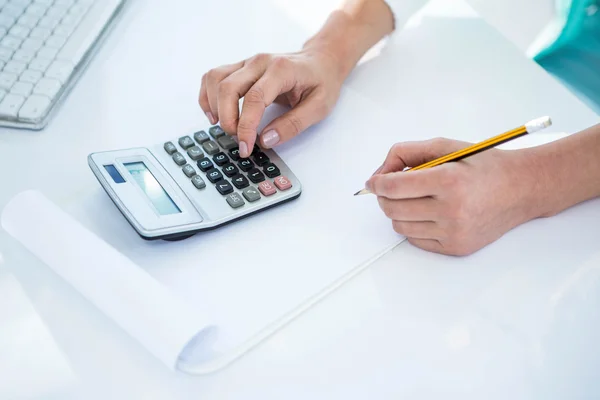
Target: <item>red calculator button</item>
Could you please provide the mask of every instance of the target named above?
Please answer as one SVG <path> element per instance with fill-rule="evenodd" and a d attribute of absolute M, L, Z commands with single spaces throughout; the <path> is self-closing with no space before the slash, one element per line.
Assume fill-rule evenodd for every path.
<path fill-rule="evenodd" d="M 276 178 L 275 177 L 274 182 L 278 189 L 283 191 L 288 189 L 292 187 L 292 185 L 290 181 L 287 177 L 283 176 L 280 176 Z"/>
<path fill-rule="evenodd" d="M 264 196 L 268 196 L 272 195 L 276 193 L 276 190 L 274 186 L 268 181 L 264 181 L 260 183 L 259 182 L 258 187 L 260 191 Z"/>

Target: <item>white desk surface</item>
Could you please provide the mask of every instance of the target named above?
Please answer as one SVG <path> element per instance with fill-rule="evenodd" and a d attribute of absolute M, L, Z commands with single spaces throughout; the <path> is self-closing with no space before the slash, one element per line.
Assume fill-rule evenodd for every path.
<path fill-rule="evenodd" d="M 578 399 L 600 397 L 600 351 L 596 342 L 600 334 L 600 201 L 590 201 L 553 218 L 534 221 L 516 229 L 473 256 L 459 259 L 426 253 L 404 243 L 322 303 L 226 369 L 210 376 L 192 377 L 170 372 L 31 255 L 24 254 L 8 235 L 0 232 L 0 249 L 7 263 L 0 269 L 0 283 L 16 306 L 0 302 L 0 353 L 20 348 L 24 355 L 16 368 L 0 364 L 13 377 L 0 376 L 0 393 L 20 392 L 32 399 L 270 399 L 395 398 Z M 37 188 L 57 201 L 69 189 L 97 185 L 86 165 L 86 155 L 94 150 L 150 144 L 174 137 L 206 123 L 195 101 L 201 74 L 209 68 L 263 51 L 296 50 L 308 34 L 306 27 L 284 15 L 305 17 L 308 11 L 290 1 L 248 2 L 229 0 L 212 2 L 133 0 L 110 37 L 51 125 L 43 132 L 0 130 L 1 206 L 21 189 Z M 396 117 L 399 141 L 441 136 L 475 140 L 541 115 L 551 115 L 555 122 L 552 132 L 573 132 L 598 121 L 591 112 L 500 35 L 478 18 L 429 20 L 395 36 L 380 56 L 358 67 L 347 85 L 373 100 Z M 363 140 L 377 140 L 376 132 L 367 133 Z M 39 356 L 45 363 L 28 368 Z M 381 143 L 383 153 L 392 143 Z M 54 373 L 44 374 L 44 364 Z M 346 155 L 351 161 L 361 155 Z"/>

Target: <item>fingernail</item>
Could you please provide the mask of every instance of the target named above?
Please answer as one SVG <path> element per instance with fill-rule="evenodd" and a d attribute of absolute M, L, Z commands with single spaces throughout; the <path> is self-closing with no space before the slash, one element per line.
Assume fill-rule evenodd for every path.
<path fill-rule="evenodd" d="M 262 134 L 262 137 L 263 145 L 269 148 L 274 146 L 275 145 L 279 142 L 280 138 L 278 134 L 275 130 L 270 130 Z"/>
<path fill-rule="evenodd" d="M 205 113 L 211 124 L 215 124 L 216 122 L 214 117 L 212 113 L 211 112 L 207 112 Z"/>
<path fill-rule="evenodd" d="M 364 187 L 370 191 L 372 191 L 372 186 L 371 188 L 370 180 L 368 180 L 365 184 L 364 186 L 366 186 Z"/>
<path fill-rule="evenodd" d="M 248 158 L 249 157 L 248 148 L 247 144 L 243 141 L 240 141 L 239 144 L 239 151 L 240 157 L 244 158 Z"/>

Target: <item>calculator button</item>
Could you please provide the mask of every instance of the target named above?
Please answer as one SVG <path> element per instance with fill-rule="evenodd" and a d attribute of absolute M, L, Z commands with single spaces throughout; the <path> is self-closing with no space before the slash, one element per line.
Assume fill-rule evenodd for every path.
<path fill-rule="evenodd" d="M 265 196 L 270 196 L 276 193 L 276 190 L 273 184 L 272 184 L 268 181 L 264 181 L 260 183 L 259 182 L 258 187 L 261 193 Z"/>
<path fill-rule="evenodd" d="M 191 159 L 195 161 L 201 159 L 199 158 L 203 158 L 203 153 L 201 149 L 197 146 L 193 146 L 187 150 L 188 155 Z"/>
<path fill-rule="evenodd" d="M 180 166 L 186 164 L 186 160 L 184 156 L 181 153 L 177 152 L 175 153 L 174 153 L 172 157 L 175 163 Z"/>
<path fill-rule="evenodd" d="M 216 187 L 220 194 L 225 195 L 230 193 L 233 192 L 233 188 L 231 184 L 227 181 L 226 180 L 222 180 L 216 183 Z"/>
<path fill-rule="evenodd" d="M 212 126 L 214 127 L 209 128 L 209 132 L 212 137 L 216 139 L 224 135 L 225 135 L 225 133 L 220 126 Z"/>
<path fill-rule="evenodd" d="M 237 174 L 238 174 L 239 170 L 238 169 L 235 165 L 231 163 L 228 163 L 224 165 L 223 164 L 222 169 L 223 173 L 228 177 L 231 177 Z"/>
<path fill-rule="evenodd" d="M 177 150 L 176 146 L 171 142 L 166 142 L 164 145 L 164 150 L 170 155 L 176 152 Z"/>
<path fill-rule="evenodd" d="M 220 146 L 226 150 L 229 150 L 234 148 L 238 146 L 237 142 L 231 137 L 227 135 L 223 135 L 217 139 L 217 141 Z"/>
<path fill-rule="evenodd" d="M 215 183 L 223 179 L 223 176 L 220 171 L 214 168 L 208 171 L 207 172 L 207 176 L 209 180 L 211 183 Z"/>
<path fill-rule="evenodd" d="M 206 187 L 206 186 L 205 182 L 200 175 L 194 175 L 191 180 L 194 185 L 197 189 L 202 189 Z"/>
<path fill-rule="evenodd" d="M 203 143 L 202 146 L 205 152 L 210 155 L 213 155 L 219 152 L 219 148 L 215 142 L 213 141 L 207 141 Z"/>
<path fill-rule="evenodd" d="M 238 161 L 240 158 L 239 152 L 239 148 L 236 147 L 236 148 L 231 149 L 229 152 L 230 157 L 235 161 Z"/>
<path fill-rule="evenodd" d="M 288 178 L 284 176 L 280 176 L 276 178 L 275 177 L 274 182 L 278 189 L 283 191 L 288 189 L 292 187 L 292 185 Z"/>
<path fill-rule="evenodd" d="M 261 182 L 265 180 L 265 177 L 263 173 L 259 170 L 255 168 L 247 172 L 249 178 L 253 183 L 257 183 Z"/>
<path fill-rule="evenodd" d="M 192 165 L 188 164 L 186 164 L 182 169 L 184 173 L 188 178 L 193 176 L 196 175 L 196 172 Z"/>
<path fill-rule="evenodd" d="M 268 163 L 270 161 L 268 157 L 264 152 L 261 151 L 254 153 L 253 158 L 254 160 L 257 165 L 261 166 Z"/>
<path fill-rule="evenodd" d="M 247 159 L 243 159 L 239 162 L 239 166 L 242 171 L 246 172 L 254 168 L 254 165 L 251 160 Z"/>
<path fill-rule="evenodd" d="M 252 187 L 249 187 L 242 192 L 242 193 L 244 197 L 245 197 L 247 201 L 252 202 L 259 200 L 261 196 L 260 197 L 259 191 Z"/>
<path fill-rule="evenodd" d="M 237 175 L 236 175 L 231 178 L 233 183 L 236 188 L 241 189 L 245 188 L 249 186 L 249 182 L 247 178 L 243 175 L 239 174 Z"/>
<path fill-rule="evenodd" d="M 184 149 L 187 149 L 195 145 L 192 139 L 188 136 L 184 136 L 180 138 L 179 138 L 178 142 L 180 146 Z"/>
<path fill-rule="evenodd" d="M 205 172 L 213 168 L 214 166 L 211 160 L 205 157 L 197 161 L 197 164 L 201 171 Z"/>
<path fill-rule="evenodd" d="M 194 134 L 194 138 L 198 144 L 201 144 L 209 140 L 210 140 L 210 138 L 208 134 L 204 131 L 202 130 L 195 133 Z"/>
<path fill-rule="evenodd" d="M 272 178 L 273 178 L 280 175 L 280 171 L 278 167 L 271 163 L 270 163 L 263 165 L 263 170 L 267 176 L 267 177 Z"/>
<path fill-rule="evenodd" d="M 229 162 L 229 158 L 222 152 L 218 152 L 213 158 L 214 162 L 219 166 L 223 166 L 225 164 Z"/>
<path fill-rule="evenodd" d="M 230 193 L 226 198 L 227 203 L 233 208 L 237 208 L 242 206 L 244 205 L 244 201 L 241 196 L 237 193 Z"/>

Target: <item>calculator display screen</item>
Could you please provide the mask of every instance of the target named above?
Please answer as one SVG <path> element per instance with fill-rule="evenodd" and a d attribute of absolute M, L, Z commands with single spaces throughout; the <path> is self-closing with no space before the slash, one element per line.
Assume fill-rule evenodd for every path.
<path fill-rule="evenodd" d="M 134 180 L 150 200 L 160 215 L 168 215 L 181 213 L 181 211 L 147 167 L 144 162 L 134 162 L 132 163 L 125 163 L 124 165 L 130 173 Z"/>

